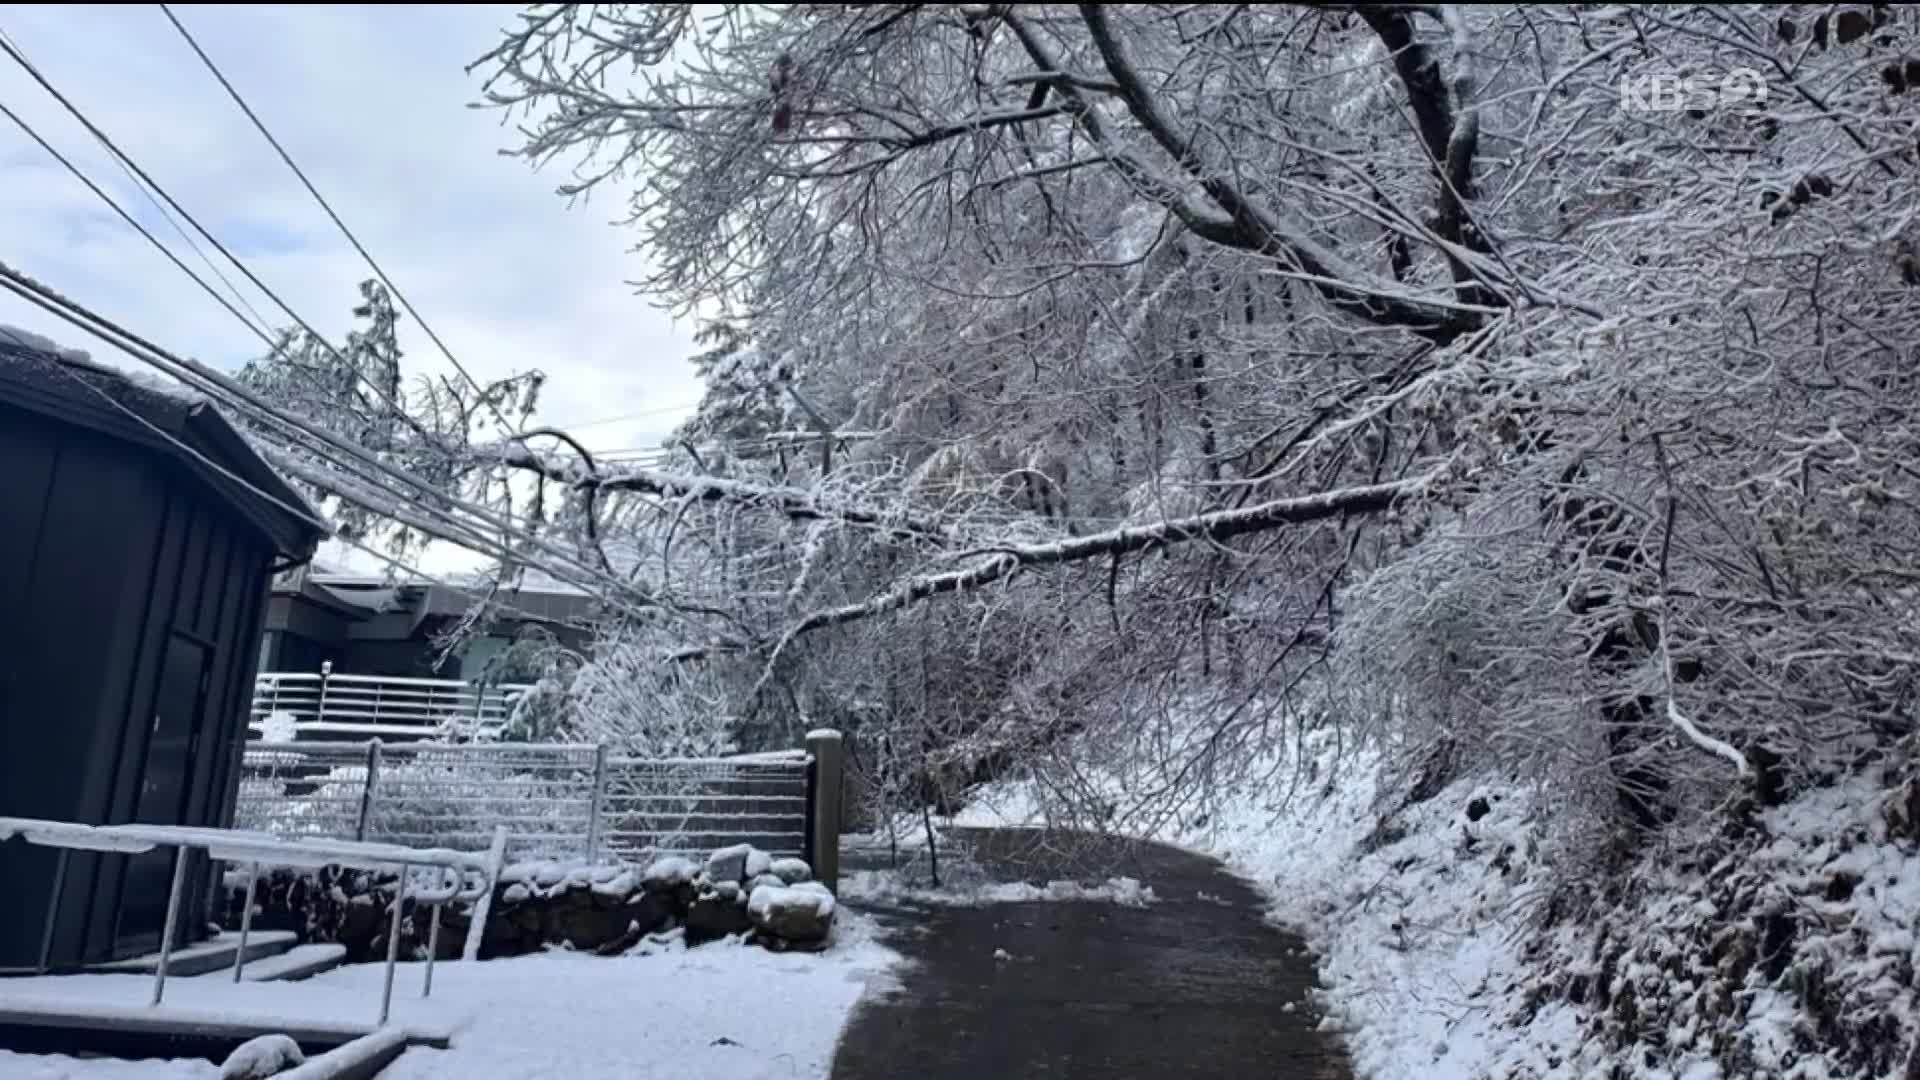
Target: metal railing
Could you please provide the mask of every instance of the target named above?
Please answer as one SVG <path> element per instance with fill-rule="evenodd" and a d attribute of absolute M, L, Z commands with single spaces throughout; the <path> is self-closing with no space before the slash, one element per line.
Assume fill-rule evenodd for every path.
<path fill-rule="evenodd" d="M 605 747 L 579 744 L 405 742 L 392 744 L 374 740 L 364 743 L 250 742 L 245 749 L 235 817 L 242 827 L 273 835 L 329 837 L 428 846 L 480 846 L 498 825 L 506 827 L 517 858 L 643 861 L 664 854 L 699 854 L 743 841 L 777 855 L 807 856 L 810 759 L 805 751 L 726 758 L 643 759 L 612 755 Z"/>
<path fill-rule="evenodd" d="M 60 849 L 51 895 L 60 896 L 71 851 L 139 854 L 160 847 L 174 847 L 170 888 L 149 1005 L 157 1008 L 162 1002 L 185 889 L 189 850 L 204 849 L 211 858 L 248 867 L 248 887 L 233 976 L 239 982 L 246 962 L 255 888 L 262 868 L 338 866 L 361 869 L 398 869 L 398 883 L 390 912 L 385 975 L 378 1023 L 384 1026 L 389 1020 L 404 903 L 408 900 L 432 905 L 432 921 L 421 997 L 430 997 L 443 905 L 456 899 L 480 905 L 469 925 L 463 956 L 476 959 L 485 917 L 485 908 L 501 869 L 505 839 L 498 833 L 489 851 L 473 852 L 308 838 L 293 840 L 242 830 L 133 824 L 98 826 L 34 819 L 0 817 L 0 842 L 17 835 L 28 843 Z M 50 907 L 43 930 L 42 967 L 46 966 L 59 907 Z M 436 883 L 415 893 L 411 891 L 415 868 L 439 869 Z"/>
<path fill-rule="evenodd" d="M 511 718 L 515 703 L 531 686 L 519 683 L 487 685 L 453 680 L 336 674 L 326 664 L 320 673 L 262 672 L 256 676 L 249 727 L 255 736 L 292 737 L 301 741 L 380 739 L 389 743 L 411 739 L 433 740 L 498 738 Z"/>

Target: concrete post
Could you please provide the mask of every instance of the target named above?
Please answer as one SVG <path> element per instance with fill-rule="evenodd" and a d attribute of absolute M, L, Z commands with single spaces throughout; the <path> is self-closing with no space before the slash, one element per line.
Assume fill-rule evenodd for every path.
<path fill-rule="evenodd" d="M 373 813 L 382 756 L 382 743 L 377 737 L 370 740 L 368 744 L 362 797 L 357 818 L 354 840 L 358 842 L 366 840 Z"/>
<path fill-rule="evenodd" d="M 842 733 L 831 729 L 817 729 L 807 734 L 807 747 L 814 760 L 814 780 L 811 811 L 811 847 L 814 859 L 812 868 L 815 879 L 837 893 L 838 882 L 838 859 L 843 790 L 844 750 Z"/>
<path fill-rule="evenodd" d="M 588 865 L 596 865 L 600 852 L 608 779 L 608 746 L 604 743 L 596 746 L 592 778 L 592 788 L 589 800 L 589 815 L 585 858 Z"/>

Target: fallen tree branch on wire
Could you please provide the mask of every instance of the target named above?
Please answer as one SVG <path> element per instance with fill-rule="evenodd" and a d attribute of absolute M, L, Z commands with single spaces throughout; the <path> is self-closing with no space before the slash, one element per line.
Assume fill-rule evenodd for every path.
<path fill-rule="evenodd" d="M 802 634 L 895 611 L 936 596 L 961 593 L 1010 577 L 1019 570 L 1104 557 L 1117 557 L 1152 548 L 1200 540 L 1219 542 L 1281 527 L 1345 516 L 1383 513 L 1401 502 L 1422 496 L 1441 475 L 1441 469 L 1412 478 L 1266 502 L 1249 507 L 1220 510 L 1147 524 L 1123 526 L 1109 531 L 1045 543 L 1009 546 L 982 553 L 983 561 L 962 569 L 914 577 L 861 602 L 813 612 L 788 629 L 767 659 L 768 672 L 788 644 Z M 703 659 L 708 649 L 688 649 L 675 654 L 675 659 Z"/>
<path fill-rule="evenodd" d="M 807 491 L 789 486 L 765 485 L 719 477 L 678 474 L 643 468 L 585 468 L 541 455 L 522 445 L 504 448 L 499 459 L 509 467 L 529 471 L 582 492 L 620 492 L 702 502 L 725 502 L 770 509 L 791 520 L 821 520 L 877 529 L 895 536 L 948 541 L 953 533 L 946 525 L 931 519 L 864 508 L 823 503 Z"/>

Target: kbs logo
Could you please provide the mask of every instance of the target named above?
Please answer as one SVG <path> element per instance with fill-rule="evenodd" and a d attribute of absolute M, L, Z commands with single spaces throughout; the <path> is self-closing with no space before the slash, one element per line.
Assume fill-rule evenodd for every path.
<path fill-rule="evenodd" d="M 1768 94 L 1767 83 L 1759 71 L 1749 68 L 1734 68 L 1724 73 L 1696 75 L 1656 72 L 1623 79 L 1620 84 L 1620 106 L 1624 111 L 1657 113 L 1752 109 L 1765 104 Z"/>

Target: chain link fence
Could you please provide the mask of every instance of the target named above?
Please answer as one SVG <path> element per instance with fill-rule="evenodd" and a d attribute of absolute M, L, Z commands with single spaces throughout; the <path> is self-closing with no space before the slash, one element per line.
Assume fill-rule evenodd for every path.
<path fill-rule="evenodd" d="M 418 847 L 484 848 L 496 826 L 507 826 L 513 858 L 600 861 L 609 857 L 639 863 L 664 854 L 702 855 L 716 848 L 745 842 L 778 855 L 807 856 L 811 764 L 805 752 L 716 759 L 641 759 L 612 756 L 599 746 L 513 743 L 445 744 L 418 742 L 385 744 L 377 740 L 364 743 L 250 743 L 246 746 L 236 808 L 235 827 L 277 835 L 384 841 Z"/>

